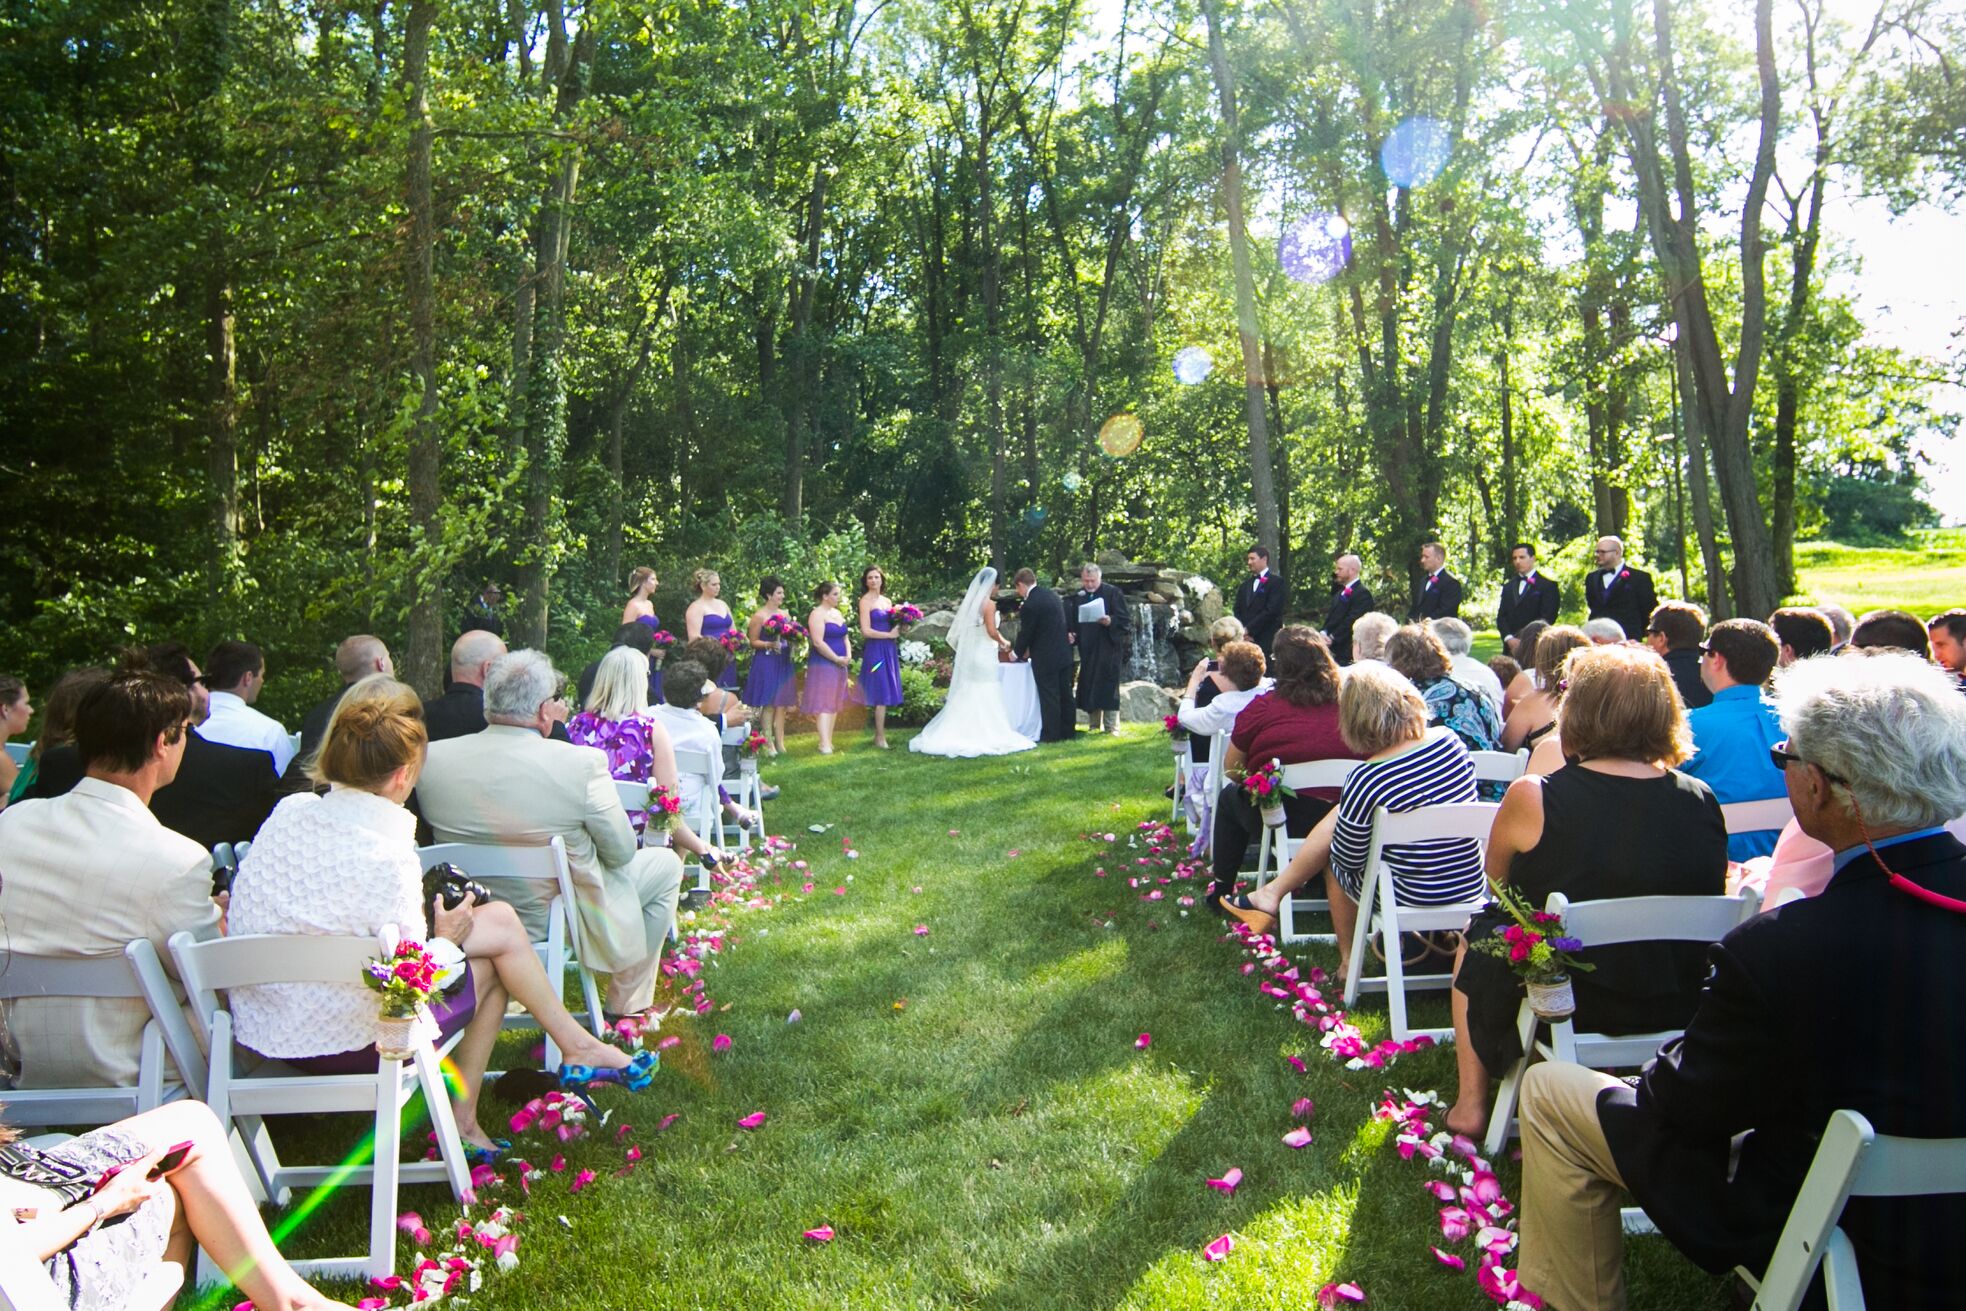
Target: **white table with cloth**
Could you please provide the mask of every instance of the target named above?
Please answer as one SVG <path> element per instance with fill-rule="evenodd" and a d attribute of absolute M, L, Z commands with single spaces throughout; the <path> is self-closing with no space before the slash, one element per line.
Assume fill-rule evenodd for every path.
<path fill-rule="evenodd" d="M 1028 661 L 1000 663 L 999 668 L 1001 693 L 1011 727 L 1019 734 L 1035 740 L 1040 736 L 1042 723 L 1034 672 Z"/>

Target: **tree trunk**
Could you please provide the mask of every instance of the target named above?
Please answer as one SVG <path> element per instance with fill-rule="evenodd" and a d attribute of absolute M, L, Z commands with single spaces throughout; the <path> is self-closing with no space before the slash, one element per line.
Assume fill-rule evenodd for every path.
<path fill-rule="evenodd" d="M 1210 63 L 1218 94 L 1222 119 L 1223 200 L 1227 219 L 1244 381 L 1245 414 L 1248 431 L 1248 458 L 1258 541 L 1275 544 L 1280 533 L 1280 519 L 1272 472 L 1260 330 L 1243 204 L 1237 96 L 1226 52 L 1216 0 L 1203 0 L 1202 6 L 1208 31 Z"/>
<path fill-rule="evenodd" d="M 437 422 L 438 401 L 434 279 L 433 127 L 428 106 L 429 45 L 436 0 L 410 0 L 404 37 L 404 78 L 410 129 L 405 177 L 405 198 L 410 220 L 405 258 L 406 294 L 412 338 L 410 363 L 420 391 L 409 439 L 408 480 L 411 525 L 421 548 L 413 572 L 403 677 L 426 699 L 441 693 L 445 668 L 443 582 L 447 564 L 441 557 L 441 437 Z"/>
<path fill-rule="evenodd" d="M 1515 542 L 1522 540 L 1517 494 L 1516 457 L 1512 395 L 1511 360 L 1514 344 L 1513 321 L 1513 295 L 1505 301 L 1503 312 L 1503 339 L 1496 356 L 1500 389 L 1501 465 L 1500 481 L 1502 538 L 1498 545 L 1505 559 Z M 1488 502 L 1489 495 L 1484 481 L 1482 488 L 1484 503 Z"/>
<path fill-rule="evenodd" d="M 1689 405 L 1682 409 L 1686 440 L 1686 486 L 1706 576 L 1709 619 L 1716 621 L 1732 615 L 1726 572 L 1718 546 L 1708 484 L 1707 444 L 1701 414 Z M 1691 385 L 1692 369 L 1683 334 L 1675 344 L 1673 355 L 1679 395 L 1686 396 Z"/>
<path fill-rule="evenodd" d="M 233 594 L 240 560 L 240 504 L 238 484 L 236 358 L 235 324 L 230 281 L 221 253 L 214 251 L 206 277 L 205 293 L 206 365 L 205 396 L 207 436 L 207 477 L 211 540 L 209 595 L 214 602 Z"/>

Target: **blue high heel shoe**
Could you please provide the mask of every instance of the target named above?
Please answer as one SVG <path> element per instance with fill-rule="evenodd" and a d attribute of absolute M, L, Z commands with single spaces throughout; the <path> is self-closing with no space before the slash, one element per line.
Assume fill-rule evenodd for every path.
<path fill-rule="evenodd" d="M 595 1083 L 619 1083 L 632 1092 L 638 1092 L 648 1087 L 659 1067 L 659 1058 L 656 1052 L 645 1050 L 636 1053 L 626 1068 L 620 1069 L 563 1063 L 560 1072 L 561 1087 L 570 1090 L 582 1090 Z"/>

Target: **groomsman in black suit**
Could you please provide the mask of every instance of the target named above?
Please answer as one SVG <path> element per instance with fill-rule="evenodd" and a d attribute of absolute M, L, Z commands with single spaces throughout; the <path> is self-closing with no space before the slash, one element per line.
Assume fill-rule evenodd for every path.
<path fill-rule="evenodd" d="M 1040 742 L 1069 741 L 1075 734 L 1072 645 L 1062 601 L 1054 591 L 1038 584 L 1034 572 L 1028 568 L 1017 571 L 1013 582 L 1022 602 L 1019 614 L 1018 634 L 1012 649 L 1014 657 L 1030 661 L 1037 690 L 1041 721 Z"/>
<path fill-rule="evenodd" d="M 1534 548 L 1526 543 L 1517 543 L 1511 549 L 1511 560 L 1516 576 L 1503 584 L 1498 607 L 1497 626 L 1507 651 L 1514 655 L 1517 646 L 1515 635 L 1530 622 L 1540 619 L 1549 625 L 1556 622 L 1560 601 L 1560 591 L 1557 582 L 1539 575 Z"/>
<path fill-rule="evenodd" d="M 1411 607 L 1410 618 L 1423 621 L 1446 617 L 1458 617 L 1463 595 L 1463 584 L 1444 569 L 1445 553 L 1444 545 L 1436 540 L 1421 544 L 1419 560 L 1420 566 L 1426 575 Z"/>
<path fill-rule="evenodd" d="M 1651 615 L 1657 604 L 1652 575 L 1624 563 L 1622 542 L 1616 535 L 1599 538 L 1594 551 L 1595 568 L 1586 578 L 1585 587 L 1589 618 L 1609 618 L 1619 623 L 1628 639 L 1644 636 Z"/>
<path fill-rule="evenodd" d="M 1357 555 L 1347 554 L 1339 557 L 1334 563 L 1332 600 L 1323 622 L 1323 631 L 1329 643 L 1333 658 L 1341 667 L 1351 664 L 1353 627 L 1358 618 L 1372 611 L 1376 602 L 1368 588 L 1360 579 L 1363 564 Z"/>
<path fill-rule="evenodd" d="M 1235 618 L 1243 624 L 1248 640 L 1259 645 L 1268 657 L 1275 635 L 1281 626 L 1286 597 L 1284 579 L 1270 569 L 1270 551 L 1259 544 L 1246 553 L 1246 564 L 1251 576 L 1240 585 L 1234 598 L 1233 611 Z"/>

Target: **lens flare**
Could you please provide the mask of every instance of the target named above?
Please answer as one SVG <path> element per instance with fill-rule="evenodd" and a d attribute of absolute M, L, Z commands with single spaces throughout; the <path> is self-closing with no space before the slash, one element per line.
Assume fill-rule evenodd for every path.
<path fill-rule="evenodd" d="M 1339 215 L 1323 212 L 1312 212 L 1299 218 L 1287 228 L 1279 243 L 1279 261 L 1286 275 L 1297 281 L 1313 285 L 1324 283 L 1343 271 L 1349 261 L 1351 248 L 1349 224 Z"/>
<path fill-rule="evenodd" d="M 1109 456 L 1122 457 L 1135 452 L 1141 445 L 1144 434 L 1143 424 L 1134 415 L 1122 413 L 1112 416 L 1101 427 L 1098 438 L 1100 446 Z"/>
<path fill-rule="evenodd" d="M 1409 190 L 1424 186 L 1436 179 L 1447 165 L 1451 152 L 1451 135 L 1448 126 L 1438 120 L 1424 117 L 1412 117 L 1399 123 L 1384 142 L 1380 156 L 1382 168 L 1387 178 L 1397 186 Z"/>
<path fill-rule="evenodd" d="M 1042 506 L 1032 506 L 1025 511 L 1024 518 L 1027 523 L 1034 527 L 1042 526 L 1049 514 Z"/>
<path fill-rule="evenodd" d="M 1069 493 L 1076 493 L 1081 490 L 1084 484 L 1084 478 L 1076 471 L 1069 471 L 1063 475 L 1061 482 L 1065 491 Z"/>
<path fill-rule="evenodd" d="M 1188 386 L 1198 385 L 1210 375 L 1214 366 L 1212 358 L 1204 348 L 1191 346 L 1179 350 L 1173 358 L 1173 373 L 1177 381 Z"/>

